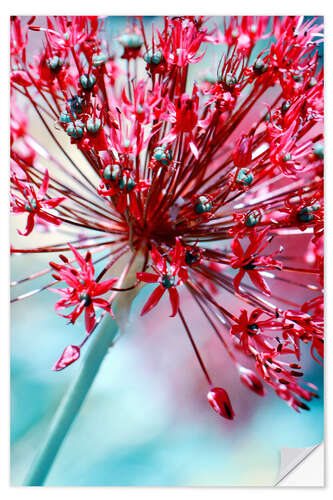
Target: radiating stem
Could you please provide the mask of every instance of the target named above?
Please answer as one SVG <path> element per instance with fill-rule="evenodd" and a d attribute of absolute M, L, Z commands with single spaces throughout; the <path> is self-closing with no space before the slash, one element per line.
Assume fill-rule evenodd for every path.
<path fill-rule="evenodd" d="M 102 323 L 93 336 L 87 352 L 81 363 L 80 371 L 65 395 L 55 415 L 44 444 L 34 462 L 24 483 L 25 486 L 42 486 L 52 466 L 54 461 L 71 425 L 75 419 L 86 397 L 110 345 L 115 339 L 118 329 L 118 325 L 116 321 L 110 317 L 105 317 Z"/>

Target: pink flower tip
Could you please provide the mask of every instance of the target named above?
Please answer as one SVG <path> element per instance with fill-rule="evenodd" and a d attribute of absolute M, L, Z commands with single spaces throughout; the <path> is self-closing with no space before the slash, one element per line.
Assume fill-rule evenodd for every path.
<path fill-rule="evenodd" d="M 77 346 L 70 345 L 66 347 L 58 361 L 55 364 L 52 369 L 54 371 L 58 371 L 62 370 L 77 360 L 80 356 L 80 348 Z"/>
<path fill-rule="evenodd" d="M 229 397 L 226 391 L 223 388 L 215 387 L 208 392 L 207 397 L 208 400 L 213 409 L 220 415 L 226 419 L 233 420 L 235 415 L 233 411 Z"/>
<path fill-rule="evenodd" d="M 260 379 L 253 371 L 242 366 L 239 366 L 240 380 L 251 390 L 257 394 L 261 396 L 264 396 L 264 388 L 262 383 Z"/>

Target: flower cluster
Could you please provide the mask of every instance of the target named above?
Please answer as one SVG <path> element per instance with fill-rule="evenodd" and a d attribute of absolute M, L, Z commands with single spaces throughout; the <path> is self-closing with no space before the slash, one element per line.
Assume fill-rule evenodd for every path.
<path fill-rule="evenodd" d="M 153 287 L 141 313 L 148 313 L 169 297 L 172 316 L 180 319 L 208 384 L 208 401 L 219 414 L 231 421 L 235 415 L 227 389 L 213 384 L 185 316 L 181 293 L 184 288 L 207 321 L 207 335 L 217 334 L 217 341 L 232 359 L 241 382 L 260 397 L 268 386 L 293 409 L 310 409 L 306 403 L 317 395 L 314 385 L 302 381 L 301 348 L 307 344 L 315 361 L 323 359 L 323 74 L 319 48 L 323 29 L 319 19 L 290 16 L 278 17 L 233 16 L 218 25 L 206 17 L 166 17 L 147 31 L 142 17 L 130 19 L 125 29 L 113 39 L 112 50 L 103 37 L 105 19 L 89 16 L 61 16 L 24 19 L 16 16 L 11 18 L 11 206 L 13 214 L 27 214 L 26 230 L 18 234 L 26 237 L 43 227 L 43 231 L 59 231 L 61 243 L 29 248 L 11 247 L 12 256 L 41 252 L 58 252 L 62 263 L 50 262 L 49 269 L 14 282 L 13 287 L 50 272 L 55 281 L 27 294 L 16 295 L 13 302 L 50 288 L 62 298 L 54 305 L 57 312 L 73 307 L 65 316 L 73 325 L 83 313 L 85 320 L 86 337 L 80 346 L 69 345 L 53 369 L 61 370 L 79 358 L 81 349 L 120 293 L 148 283 Z M 60 155 L 48 151 L 29 130 L 25 101 L 44 127 Z M 204 60 L 209 44 L 220 56 L 209 77 L 190 79 L 197 62 Z M 124 286 L 140 253 L 143 267 L 135 270 L 133 283 Z M 30 46 L 30 33 L 41 40 L 37 51 Z M 106 279 L 116 266 L 121 278 Z M 105 267 L 95 276 L 96 262 Z M 288 287 L 296 287 L 298 294 L 289 294 Z M 119 263 L 127 262 L 120 274 Z M 62 288 L 51 288 L 62 282 Z"/>

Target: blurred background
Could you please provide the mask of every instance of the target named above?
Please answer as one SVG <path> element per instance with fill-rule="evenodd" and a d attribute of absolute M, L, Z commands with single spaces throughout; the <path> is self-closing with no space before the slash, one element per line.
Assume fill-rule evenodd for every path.
<path fill-rule="evenodd" d="M 210 407 L 206 399 L 207 386 L 179 320 L 169 318 L 169 302 L 164 296 L 159 308 L 143 318 L 139 318 L 140 311 L 153 288 L 149 284 L 134 301 L 128 329 L 110 350 L 87 398 L 62 447 L 46 482 L 47 486 L 270 486 L 278 478 L 280 447 L 309 447 L 323 441 L 323 375 L 321 366 L 314 362 L 305 346 L 301 352 L 305 378 L 318 386 L 320 398 L 311 401 L 311 411 L 297 414 L 269 390 L 263 399 L 251 392 L 240 382 L 237 373 L 198 310 L 185 293 L 182 297 L 183 308 L 201 352 L 217 385 L 228 389 L 236 417 L 234 421 L 228 421 L 218 416 Z M 50 371 L 66 345 L 81 343 L 85 326 L 79 320 L 76 326 L 65 326 L 65 320 L 55 314 L 54 307 L 57 297 L 48 290 L 13 304 L 11 311 L 11 483 L 16 486 L 21 484 L 42 442 L 61 399 L 79 368 L 78 362 L 59 373 Z M 47 267 L 50 259 L 48 255 L 17 255 L 12 260 L 11 279 L 16 280 Z M 114 17 L 106 19 L 105 36 L 110 38 L 119 34 L 126 24 L 126 18 Z M 213 48 L 196 68 L 201 73 L 215 66 L 222 48 Z M 46 148 L 53 148 L 33 113 L 30 117 L 32 130 Z M 11 228 L 11 239 L 14 246 L 24 246 L 16 231 L 24 226 L 24 218 L 14 217 Z M 301 246 L 305 253 L 306 239 L 289 242 L 288 254 L 299 255 Z M 37 233 L 25 245 L 45 244 L 53 239 L 52 235 Z M 299 289 L 291 285 L 287 292 L 300 302 L 306 298 L 299 295 Z M 49 281 L 44 277 L 34 281 L 33 288 L 38 288 Z M 144 18 L 146 27 L 153 21 L 156 25 L 161 24 L 161 18 Z M 226 307 L 231 307 L 233 298 L 220 295 Z M 19 290 L 20 294 L 31 290 L 31 283 L 24 283 Z M 221 18 L 214 18 L 216 22 L 221 25 Z"/>

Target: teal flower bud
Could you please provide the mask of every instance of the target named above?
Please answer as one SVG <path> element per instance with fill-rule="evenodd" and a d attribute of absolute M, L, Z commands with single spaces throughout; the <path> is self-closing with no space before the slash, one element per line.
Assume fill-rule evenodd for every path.
<path fill-rule="evenodd" d="M 298 213 L 297 216 L 300 221 L 306 223 L 312 222 L 315 218 L 313 212 L 320 210 L 320 205 L 318 204 L 313 204 L 315 205 L 303 207 Z"/>
<path fill-rule="evenodd" d="M 60 57 L 56 56 L 54 56 L 46 60 L 46 64 L 49 69 L 54 72 L 56 72 L 60 71 L 63 65 L 63 61 Z"/>
<path fill-rule="evenodd" d="M 319 159 L 323 159 L 324 157 L 324 147 L 322 143 L 315 143 L 313 147 L 313 151 L 314 155 L 318 157 Z"/>
<path fill-rule="evenodd" d="M 98 117 L 94 118 L 90 117 L 87 121 L 86 127 L 88 132 L 91 134 L 96 134 L 100 129 L 102 124 L 101 119 L 97 118 Z"/>
<path fill-rule="evenodd" d="M 151 49 L 150 48 L 144 56 L 144 59 L 146 63 L 150 65 L 150 64 L 157 65 L 164 61 L 163 53 L 159 50 L 152 51 L 154 50 Z"/>
<path fill-rule="evenodd" d="M 118 177 L 120 172 L 120 168 L 119 165 L 115 164 L 113 165 L 107 165 L 104 170 L 103 172 L 103 176 L 106 180 L 115 181 L 116 181 Z"/>
<path fill-rule="evenodd" d="M 246 185 L 250 185 L 253 181 L 254 178 L 252 173 L 247 169 L 243 168 L 239 170 L 236 180 L 237 183 Z"/>
<path fill-rule="evenodd" d="M 84 133 L 84 123 L 80 120 L 76 120 L 74 123 L 70 122 L 66 129 L 66 132 L 67 134 L 75 139 L 78 139 L 82 137 Z"/>
<path fill-rule="evenodd" d="M 124 33 L 120 36 L 119 40 L 120 44 L 125 48 L 130 48 L 137 49 L 141 48 L 141 47 L 143 43 L 143 39 L 136 33 Z"/>
<path fill-rule="evenodd" d="M 79 79 L 81 85 L 83 89 L 87 90 L 91 90 L 96 82 L 96 78 L 95 75 L 91 74 L 90 75 L 86 74 L 82 75 L 81 75 Z"/>
<path fill-rule="evenodd" d="M 195 211 L 197 214 L 201 214 L 209 212 L 212 208 L 212 204 L 209 199 L 205 196 L 201 196 L 196 200 L 195 207 Z"/>
<path fill-rule="evenodd" d="M 99 53 L 101 54 L 94 54 L 92 58 L 93 65 L 94 67 L 98 67 L 104 64 L 108 61 L 108 55 L 104 53 Z"/>
<path fill-rule="evenodd" d="M 72 120 L 72 116 L 74 119 L 74 121 L 77 117 L 75 113 L 72 114 L 72 115 L 68 112 L 66 110 L 62 112 L 59 118 L 59 121 L 62 123 L 70 123 Z"/>

